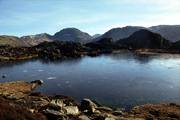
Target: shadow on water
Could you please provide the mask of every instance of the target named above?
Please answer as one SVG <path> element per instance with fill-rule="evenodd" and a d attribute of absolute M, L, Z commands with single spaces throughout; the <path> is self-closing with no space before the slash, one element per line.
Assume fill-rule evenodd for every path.
<path fill-rule="evenodd" d="M 43 59 L 39 59 L 39 61 L 43 64 L 62 64 L 60 63 L 67 64 L 72 64 L 70 65 L 76 64 L 81 62 L 82 58 L 80 57 L 78 58 L 69 58 L 58 60 L 53 60 Z"/>
<path fill-rule="evenodd" d="M 43 64 L 61 64 L 61 63 L 65 64 L 69 64 L 71 65 L 76 64 L 81 62 L 82 58 L 66 58 L 68 59 L 54 60 L 40 59 L 32 59 L 28 60 L 14 61 L 9 61 L 5 62 L 7 61 L 1 62 L 0 63 L 0 69 L 3 68 L 1 69 L 7 68 L 11 68 L 15 66 L 21 66 L 30 62 L 36 62 L 38 61 Z"/>
<path fill-rule="evenodd" d="M 156 57 L 159 57 L 154 55 L 149 55 L 137 54 L 130 52 L 127 53 L 117 54 L 106 55 L 108 56 L 114 60 L 118 60 L 116 61 L 120 60 L 133 61 L 134 61 L 141 64 L 146 64 L 150 62 L 154 59 L 156 59 Z"/>

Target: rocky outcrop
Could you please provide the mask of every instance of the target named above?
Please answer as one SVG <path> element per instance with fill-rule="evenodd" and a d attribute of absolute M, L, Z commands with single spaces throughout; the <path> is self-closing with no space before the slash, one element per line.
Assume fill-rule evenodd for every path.
<path fill-rule="evenodd" d="M 81 57 L 83 50 L 84 52 L 84 47 L 79 43 L 71 42 L 53 41 L 55 42 L 45 42 L 34 47 L 38 52 L 39 57 L 45 59 L 49 59 L 53 60 L 67 58 L 72 58 Z"/>
<path fill-rule="evenodd" d="M 19 104 L 13 103 L 13 102 L 6 99 L 0 97 L 0 120 L 47 120 L 46 116 L 42 115 L 44 114 L 38 113 L 32 113 L 26 109 L 27 108 L 21 105 L 17 105 Z"/>
<path fill-rule="evenodd" d="M 180 105 L 178 104 L 173 103 L 167 104 L 168 103 L 163 103 L 161 104 L 155 104 L 157 105 L 150 104 L 139 106 L 134 107 L 131 112 L 125 115 L 127 117 L 135 118 L 139 118 L 147 120 L 179 120 L 180 118 Z"/>
<path fill-rule="evenodd" d="M 29 95 L 36 87 L 42 83 L 42 81 L 41 80 L 37 80 L 35 81 L 34 81 L 30 83 L 22 81 L 10 82 L 4 83 L 0 83 L 0 96 L 3 96 L 9 99 L 18 99 L 23 98 Z"/>

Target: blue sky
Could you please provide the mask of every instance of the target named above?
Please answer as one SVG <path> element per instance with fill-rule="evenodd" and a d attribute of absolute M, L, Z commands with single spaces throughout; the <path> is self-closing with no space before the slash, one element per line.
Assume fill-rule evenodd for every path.
<path fill-rule="evenodd" d="M 0 35 L 14 35 L 19 36 L 28 35 L 47 32 L 45 33 L 53 34 L 58 31 L 64 28 L 71 27 L 75 27 L 92 35 L 98 33 L 103 33 L 112 28 L 117 27 L 123 27 L 128 25 L 137 26 L 150 26 L 162 24 L 168 24 L 172 25 L 176 24 L 180 24 L 180 0 L 0 0 Z"/>

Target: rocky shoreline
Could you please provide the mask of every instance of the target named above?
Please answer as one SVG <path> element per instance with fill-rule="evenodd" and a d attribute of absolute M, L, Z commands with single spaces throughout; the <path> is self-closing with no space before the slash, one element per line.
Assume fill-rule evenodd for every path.
<path fill-rule="evenodd" d="M 102 40 L 97 42 L 85 44 L 86 45 L 82 44 L 73 42 L 65 42 L 59 41 L 49 42 L 45 42 L 33 47 L 18 47 L 20 48 L 7 46 L 0 47 L 0 62 L 19 61 L 31 59 L 39 59 L 47 61 L 51 61 L 64 59 L 69 58 L 79 58 L 83 56 L 89 56 L 94 57 L 103 54 L 120 53 L 124 51 L 132 52 L 138 54 L 159 54 L 163 53 L 176 54 L 180 54 L 180 52 L 179 50 L 169 49 L 134 49 L 127 47 L 121 45 L 113 42 L 112 43 L 111 39 L 104 39 Z"/>
<path fill-rule="evenodd" d="M 165 103 L 154 105 L 150 104 L 139 106 L 134 107 L 130 112 L 126 112 L 121 109 L 114 109 L 104 106 L 102 106 L 95 102 L 89 99 L 83 99 L 80 103 L 74 100 L 73 98 L 61 95 L 51 96 L 47 96 L 40 93 L 36 93 L 32 91 L 44 82 L 40 80 L 36 80 L 30 83 L 22 81 L 10 82 L 4 83 L 0 83 L 0 119 L 3 120 L 180 120 L 180 104 L 172 103 Z"/>

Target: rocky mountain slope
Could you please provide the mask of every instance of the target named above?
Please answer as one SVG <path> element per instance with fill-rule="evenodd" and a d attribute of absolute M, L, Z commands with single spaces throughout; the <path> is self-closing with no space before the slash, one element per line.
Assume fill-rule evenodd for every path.
<path fill-rule="evenodd" d="M 145 27 L 131 26 L 125 26 L 127 27 L 119 28 L 114 28 L 108 31 L 101 36 L 97 38 L 94 39 L 94 41 L 97 41 L 104 38 L 112 38 L 114 42 L 115 41 L 116 41 L 120 39 L 126 38 L 133 34 L 135 32 L 139 30 L 144 28 Z"/>
<path fill-rule="evenodd" d="M 28 46 L 28 45 L 24 40 L 23 42 L 20 38 L 13 36 L 0 36 L 0 46 L 8 46 L 15 47 Z"/>
<path fill-rule="evenodd" d="M 161 25 L 159 26 L 155 26 L 147 28 L 143 27 L 135 26 L 128 26 L 121 28 L 114 28 L 108 31 L 102 35 L 98 34 L 92 36 L 87 33 L 75 28 L 67 28 L 60 31 L 51 36 L 51 35 L 45 33 L 41 34 L 25 36 L 19 38 L 14 36 L 0 36 L 0 44 L 1 46 L 8 45 L 14 47 L 29 46 L 34 46 L 46 41 L 48 42 L 51 41 L 55 40 L 60 41 L 65 41 L 78 42 L 83 43 L 83 44 L 101 40 L 102 39 L 112 38 L 113 41 L 118 41 L 118 40 L 127 38 L 133 34 L 134 33 L 142 29 L 145 29 L 159 34 L 166 39 L 174 43 L 180 40 L 180 25 Z"/>
<path fill-rule="evenodd" d="M 170 41 L 167 40 L 160 35 L 144 29 L 143 31 L 143 29 L 141 30 L 140 30 L 134 33 L 129 37 L 124 39 L 119 40 L 118 43 L 122 45 L 124 45 L 128 47 L 136 49 L 136 48 L 140 48 L 155 49 L 163 49 L 170 48 L 171 44 Z"/>
<path fill-rule="evenodd" d="M 52 36 L 46 33 L 42 33 L 42 34 L 33 35 L 25 36 L 21 37 L 20 39 L 24 42 L 28 44 L 28 46 L 34 46 L 46 41 L 48 42 L 52 41 Z"/>
<path fill-rule="evenodd" d="M 149 28 L 151 31 L 161 34 L 163 37 L 173 42 L 178 42 L 176 41 L 180 40 L 180 25 L 160 25 L 158 26 L 154 26 Z"/>
<path fill-rule="evenodd" d="M 87 33 L 83 32 L 78 29 L 74 28 L 68 28 L 64 29 L 56 33 L 55 34 L 53 37 L 54 40 L 64 41 L 68 41 L 75 42 L 85 43 L 89 42 L 92 38 L 92 36 L 91 36 Z"/>
<path fill-rule="evenodd" d="M 140 30 L 141 29 L 146 29 L 159 34 L 168 40 L 170 40 L 172 42 L 178 42 L 176 41 L 180 40 L 180 25 L 160 25 L 158 26 L 153 26 L 148 28 L 137 26 L 128 26 L 120 28 L 114 28 L 108 31 L 101 36 L 97 38 L 94 39 L 94 41 L 95 41 L 105 38 L 111 38 L 114 40 L 112 41 L 117 41 L 117 40 L 126 38 L 133 34 L 135 32 Z"/>

